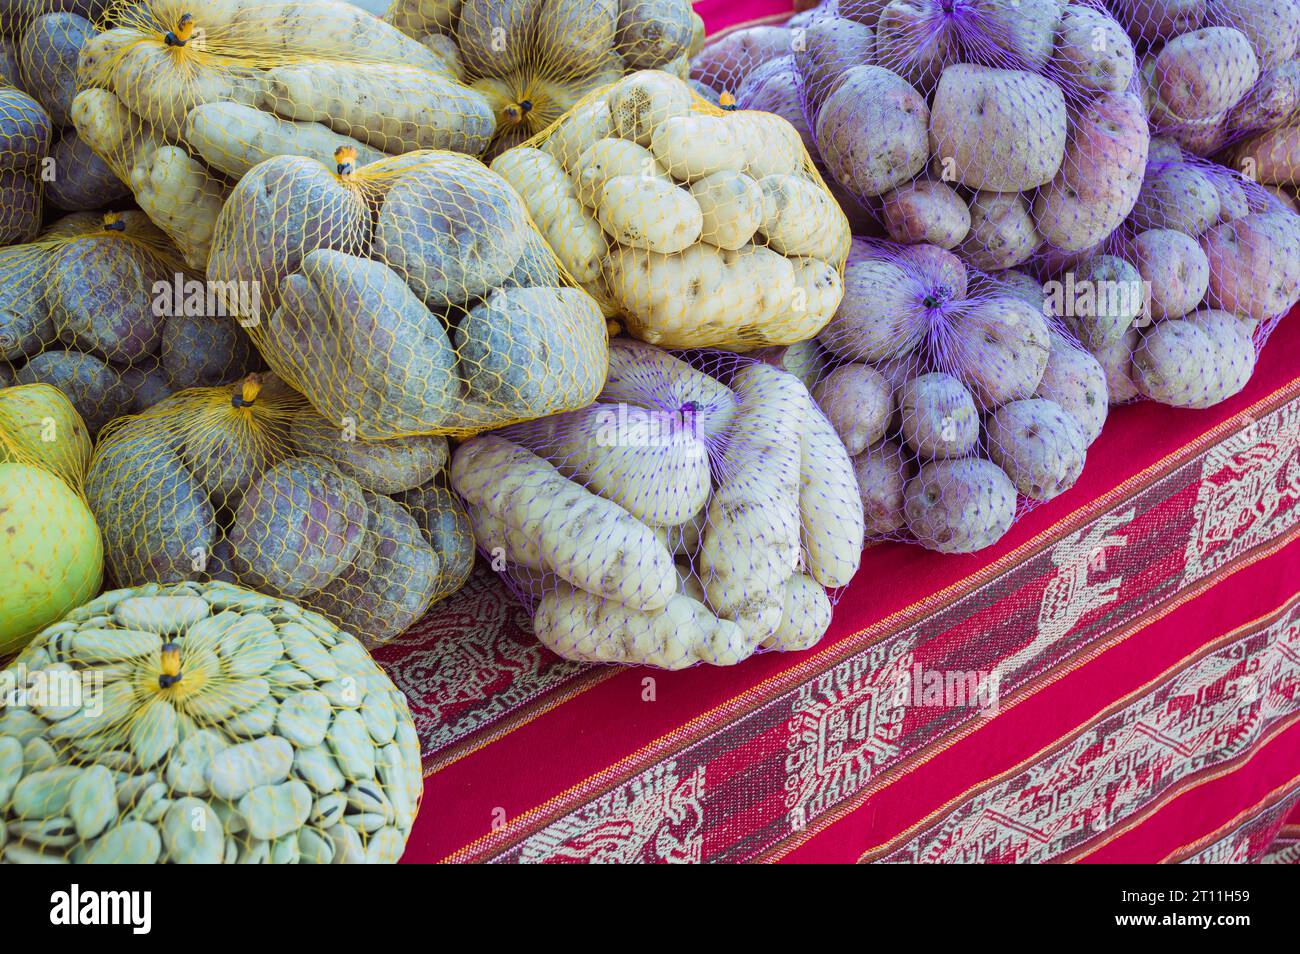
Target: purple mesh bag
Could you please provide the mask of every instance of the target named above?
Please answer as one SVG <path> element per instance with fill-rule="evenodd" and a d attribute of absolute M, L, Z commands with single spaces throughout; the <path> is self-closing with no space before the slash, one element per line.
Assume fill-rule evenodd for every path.
<path fill-rule="evenodd" d="M 842 0 L 835 8 L 825 8 L 802 32 L 793 55 L 806 119 L 824 169 L 862 212 L 854 222 L 862 232 L 905 244 L 925 243 L 956 250 L 975 267 L 990 272 L 1021 265 L 1045 247 L 1080 249 L 1100 242 L 1124 220 L 1139 190 L 1150 136 L 1136 81 L 1136 51 L 1123 28 L 1100 3 L 1033 0 Z"/>
<path fill-rule="evenodd" d="M 933 245 L 908 246 L 857 239 L 846 272 L 846 294 L 840 309 L 812 346 L 765 356 L 800 370 L 812 384 L 812 395 L 831 421 L 851 457 L 863 504 L 867 539 L 911 540 L 937 552 L 973 552 L 997 542 L 1021 512 L 1070 488 L 1084 467 L 1087 448 L 1101 431 L 1107 411 L 1105 371 L 1043 307 L 1043 290 L 1032 278 L 1013 272 L 994 277 L 967 267 L 955 254 Z"/>
<path fill-rule="evenodd" d="M 680 668 L 701 663 L 734 664 L 761 650 L 800 650 L 815 644 L 829 626 L 833 590 L 848 583 L 859 565 L 863 533 L 862 506 L 847 452 L 797 377 L 752 358 L 712 351 L 671 353 L 627 338 L 612 341 L 608 384 L 596 405 L 482 435 L 463 442 L 453 456 L 451 484 L 467 505 L 479 549 L 530 609 L 538 639 L 565 658 Z"/>
<path fill-rule="evenodd" d="M 1179 407 L 1210 407 L 1239 392 L 1249 380 L 1258 356 L 1274 326 L 1300 299 L 1300 216 L 1268 189 L 1225 167 L 1184 153 L 1175 141 L 1155 139 L 1140 194 L 1126 222 L 1103 243 L 1078 253 L 1042 255 L 1030 265 L 1043 282 L 1049 306 L 1107 370 L 1110 402 L 1119 403 L 1143 397 Z"/>

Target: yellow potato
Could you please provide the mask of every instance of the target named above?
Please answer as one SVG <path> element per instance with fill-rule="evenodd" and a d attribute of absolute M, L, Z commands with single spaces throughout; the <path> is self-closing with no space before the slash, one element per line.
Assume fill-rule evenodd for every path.
<path fill-rule="evenodd" d="M 695 181 L 690 187 L 690 193 L 701 209 L 703 216 L 702 241 L 724 249 L 737 249 L 750 242 L 764 219 L 764 196 L 762 190 L 754 179 L 740 172 L 729 170 L 723 170 Z"/>
<path fill-rule="evenodd" d="M 109 46 L 105 68 L 108 72 L 111 88 L 134 114 L 157 128 L 170 141 L 181 135 L 186 115 L 196 106 L 211 102 L 234 102 L 252 106 L 258 103 L 264 92 L 264 74 L 255 70 L 223 64 L 215 67 L 203 60 L 188 57 L 179 68 L 173 49 L 160 42 L 140 41 L 137 31 L 127 30 L 137 41 L 117 47 L 123 38 L 115 35 L 109 42 L 95 37 L 83 46 L 81 63 L 97 59 L 104 52 L 91 46 Z"/>
<path fill-rule="evenodd" d="M 325 161 L 340 147 L 346 146 L 357 150 L 356 165 L 363 165 L 384 158 L 385 154 L 351 138 L 337 134 L 322 124 L 282 120 L 271 114 L 245 105 L 229 102 L 203 104 L 190 112 L 185 124 L 185 139 L 211 167 L 236 179 L 260 162 L 277 155 L 297 155 Z"/>
<path fill-rule="evenodd" d="M 577 197 L 586 207 L 594 209 L 598 206 L 604 185 L 611 178 L 624 175 L 662 177 L 664 173 L 651 152 L 635 143 L 615 138 L 603 138 L 594 143 L 582 153 L 572 170 Z"/>
<path fill-rule="evenodd" d="M 736 251 L 724 251 L 722 255 L 725 266 L 723 293 L 726 297 L 722 313 L 727 324 L 753 348 L 760 345 L 787 343 L 798 338 L 794 336 L 786 337 L 776 334 L 785 318 L 801 303 L 796 300 L 796 273 L 793 261 L 763 246 L 750 245 Z"/>
<path fill-rule="evenodd" d="M 237 0 L 232 5 L 238 9 L 219 33 L 222 47 L 233 49 L 264 49 L 268 38 L 296 38 L 301 52 L 324 58 L 368 61 L 380 64 L 404 64 L 426 69 L 439 69 L 439 58 L 425 46 L 379 18 L 351 3 L 332 0 Z M 209 36 L 213 36 L 213 26 L 206 1 L 195 15 L 196 28 L 207 27 Z"/>
<path fill-rule="evenodd" d="M 746 155 L 730 121 L 726 117 L 696 114 L 669 117 L 658 125 L 652 134 L 651 149 L 661 166 L 678 181 L 691 182 L 723 170 L 739 171 L 745 167 Z"/>
<path fill-rule="evenodd" d="M 208 174 L 201 164 L 180 147 L 169 145 L 139 153 L 129 176 L 129 183 L 141 207 L 157 225 L 170 235 L 190 266 L 201 270 L 205 268 L 212 242 L 215 225 L 225 197 L 223 187 Z"/>
<path fill-rule="evenodd" d="M 701 208 L 690 193 L 661 178 L 646 176 L 617 176 L 607 181 L 602 190 L 597 216 L 603 229 L 621 244 L 667 254 L 679 252 L 698 241 L 702 232 L 703 218 Z"/>
<path fill-rule="evenodd" d="M 82 91 L 74 98 L 70 112 L 73 124 L 79 136 L 97 153 L 110 161 L 130 157 L 134 150 L 129 137 L 135 133 L 138 123 L 113 92 L 105 89 L 93 88 Z"/>
<path fill-rule="evenodd" d="M 841 260 L 846 253 L 850 239 L 850 226 L 844 213 L 827 192 L 810 180 L 784 174 L 775 174 L 758 181 L 764 197 L 764 212 L 761 230 L 774 250 L 783 254 L 816 257 L 828 261 Z"/>
<path fill-rule="evenodd" d="M 579 106 L 555 126 L 540 148 L 554 158 L 570 173 L 576 172 L 580 159 L 594 143 L 613 134 L 612 120 L 606 97 L 597 97 Z"/>
<path fill-rule="evenodd" d="M 286 119 L 326 123 L 336 132 L 356 138 L 384 152 L 399 153 L 422 149 L 447 149 L 475 155 L 485 150 L 497 123 L 486 97 L 462 86 L 445 75 L 408 66 L 365 63 L 305 63 L 300 65 L 282 66 L 266 71 L 266 89 L 259 104 Z"/>
<path fill-rule="evenodd" d="M 620 137 L 634 141 L 643 146 L 650 146 L 653 134 L 660 124 L 671 117 L 684 116 L 692 111 L 693 95 L 689 85 L 677 78 L 661 71 L 649 70 L 630 75 L 613 87 L 607 95 L 606 100 L 614 132 Z"/>
<path fill-rule="evenodd" d="M 844 295 L 844 283 L 838 269 L 817 258 L 795 258 L 789 260 L 793 263 L 795 285 L 791 300 L 791 307 L 765 335 L 775 343 L 795 343 L 808 340 L 817 334 L 833 317 Z"/>
<path fill-rule="evenodd" d="M 602 261 L 608 245 L 600 227 L 574 196 L 568 177 L 555 159 L 539 149 L 519 147 L 505 152 L 491 162 L 491 169 L 503 177 L 523 199 L 530 215 L 567 271 L 581 284 L 586 285 L 600 278 Z"/>
<path fill-rule="evenodd" d="M 729 125 L 740 142 L 745 160 L 745 171 L 756 180 L 774 174 L 798 174 L 804 167 L 805 153 L 803 141 L 794 125 L 770 112 L 747 111 L 733 114 L 728 119 Z"/>
<path fill-rule="evenodd" d="M 720 250 L 698 243 L 675 255 L 666 255 L 636 248 L 618 246 L 606 259 L 604 274 L 612 297 L 627 320 L 629 330 L 643 340 L 666 347 L 697 346 L 701 331 L 728 330 L 730 305 L 725 299 L 726 269 Z"/>

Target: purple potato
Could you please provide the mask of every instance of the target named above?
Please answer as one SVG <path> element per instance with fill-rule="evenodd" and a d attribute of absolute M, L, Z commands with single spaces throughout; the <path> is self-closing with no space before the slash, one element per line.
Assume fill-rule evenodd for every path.
<path fill-rule="evenodd" d="M 47 155 L 52 139 L 52 124 L 49 116 L 36 99 L 18 89 L 0 89 L 0 170 L 29 169 Z"/>
<path fill-rule="evenodd" d="M 45 196 L 53 206 L 66 211 L 81 211 L 96 210 L 112 204 L 126 197 L 130 190 L 91 149 L 72 128 L 67 128 L 51 153 L 54 164 L 54 178 L 46 183 Z"/>
<path fill-rule="evenodd" d="M 131 390 L 123 380 L 120 371 L 95 356 L 74 351 L 50 350 L 32 357 L 17 373 L 19 383 L 45 383 L 61 389 L 82 417 L 92 437 L 110 421 L 131 412 L 133 397 Z"/>
<path fill-rule="evenodd" d="M 156 404 L 172 394 L 173 390 L 166 374 L 156 359 L 152 356 L 121 371 L 122 382 L 132 393 L 131 413 L 140 413 Z"/>
<path fill-rule="evenodd" d="M 469 517 L 460 499 L 445 487 L 442 476 L 427 484 L 396 497 L 411 513 L 438 557 L 440 564 L 436 601 L 460 589 L 468 578 L 473 567 L 475 558 L 475 541 Z"/>
<path fill-rule="evenodd" d="M 446 464 L 449 456 L 446 438 L 441 436 L 415 436 L 373 441 L 351 436 L 312 410 L 306 410 L 295 417 L 289 428 L 290 439 L 301 455 L 322 457 L 334 463 L 340 471 L 358 482 L 365 490 L 383 494 L 392 494 L 414 488 L 432 479 Z"/>
<path fill-rule="evenodd" d="M 41 104 L 56 127 L 69 126 L 71 103 L 78 90 L 77 71 L 79 53 L 83 44 L 96 33 L 94 26 L 85 18 L 75 13 L 61 12 L 46 13 L 35 18 L 23 33 L 18 52 L 23 81 L 21 85 Z"/>
<path fill-rule="evenodd" d="M 154 305 L 154 284 L 171 279 L 162 261 L 140 247 L 115 235 L 88 236 L 68 245 L 51 277 L 53 314 L 63 340 L 81 350 L 94 353 L 108 361 L 129 364 L 156 353 L 162 339 L 162 320 Z"/>
<path fill-rule="evenodd" d="M 41 207 L 40 184 L 34 173 L 22 170 L 0 170 L 0 246 L 31 241 L 37 236 L 41 222 Z"/>
<path fill-rule="evenodd" d="M 157 435 L 133 434 L 123 429 L 97 450 L 86 483 L 86 497 L 103 534 L 106 563 L 117 586 L 134 586 L 152 582 L 173 582 L 202 579 L 206 555 L 214 544 L 217 530 L 211 505 L 167 440 Z"/>
<path fill-rule="evenodd" d="M 322 589 L 307 598 L 308 605 L 369 643 L 380 644 L 396 637 L 422 616 L 438 591 L 439 559 L 410 513 L 405 507 L 386 496 L 362 491 L 368 510 L 364 544 L 357 558 Z"/>
<path fill-rule="evenodd" d="M 323 459 L 304 457 L 280 461 L 255 480 L 236 508 L 229 536 L 234 552 L 233 563 L 242 584 L 295 599 L 322 588 L 355 561 L 363 546 L 368 511 L 361 487 Z"/>
<path fill-rule="evenodd" d="M 162 328 L 161 361 L 173 389 L 222 386 L 240 379 L 253 369 L 254 353 L 246 333 L 235 320 L 225 317 L 194 316 L 178 314 L 167 318 Z"/>

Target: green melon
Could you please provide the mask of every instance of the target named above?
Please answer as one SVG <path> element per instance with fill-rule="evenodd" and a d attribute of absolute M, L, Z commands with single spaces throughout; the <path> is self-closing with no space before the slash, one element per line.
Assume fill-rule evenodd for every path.
<path fill-rule="evenodd" d="M 87 505 L 63 480 L 46 470 L 26 464 L 0 462 L 0 566 L 5 570 L 0 576 L 0 657 L 22 647 L 39 631 L 98 593 L 102 579 L 103 555 L 99 529 Z"/>

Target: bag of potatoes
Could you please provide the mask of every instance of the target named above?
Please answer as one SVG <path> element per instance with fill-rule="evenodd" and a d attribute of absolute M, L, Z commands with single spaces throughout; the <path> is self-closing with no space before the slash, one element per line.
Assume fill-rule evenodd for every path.
<path fill-rule="evenodd" d="M 0 712 L 0 858 L 4 863 L 231 864 L 394 863 L 401 857 L 423 794 L 420 745 L 405 698 L 354 637 L 297 604 L 221 582 L 145 586 L 104 592 L 46 628 L 0 676 L 13 702 Z"/>
<path fill-rule="evenodd" d="M 814 398 L 848 452 L 863 505 L 867 538 L 911 540 L 943 553 L 965 553 L 991 546 L 1006 533 L 1019 513 L 1070 488 L 1082 472 L 1088 447 L 1100 432 L 1107 414 L 1106 377 L 1101 365 L 1045 313 L 1043 290 L 1035 280 L 1013 270 L 993 277 L 966 267 L 954 253 L 932 245 L 905 246 L 857 240 L 846 271 L 846 297 L 834 317 L 798 359 Z M 795 356 L 778 356 L 789 367 Z"/>
<path fill-rule="evenodd" d="M 102 577 L 103 555 L 99 531 L 82 493 L 91 451 L 90 436 L 76 411 L 61 391 L 44 384 L 7 386 L 0 380 L 0 564 L 6 568 L 0 579 L 0 658 L 22 647 L 36 632 L 98 593 Z"/>
<path fill-rule="evenodd" d="M 586 94 L 609 85 L 630 70 L 661 69 L 685 78 L 689 56 L 704 39 L 704 22 L 685 0 L 518 0 L 394 0 L 385 19 L 444 58 L 456 76 L 488 99 L 496 119 L 496 131 L 486 156 L 490 158 L 544 130 L 576 104 Z"/>
<path fill-rule="evenodd" d="M 858 207 L 857 230 L 904 244 L 931 244 L 955 251 L 982 272 L 1015 267 L 1053 249 L 1078 250 L 1097 244 L 1118 227 L 1134 204 L 1146 162 L 1150 133 L 1146 113 L 1137 92 L 1135 44 L 1099 0 L 971 0 L 956 4 L 938 0 L 848 0 L 813 17 L 790 61 L 799 78 L 803 105 L 819 160 Z M 751 76 L 753 86 L 778 81 L 767 65 Z"/>
<path fill-rule="evenodd" d="M 343 149 L 332 169 L 311 158 L 280 156 L 259 164 L 236 185 L 218 220 L 207 277 L 215 290 L 228 296 L 248 291 L 251 300 L 234 307 L 271 369 L 304 394 L 321 414 L 339 427 L 351 422 L 359 436 L 374 439 L 419 434 L 462 435 L 589 404 L 600 391 L 607 365 L 607 325 L 595 302 L 566 276 L 531 224 L 525 204 L 504 179 L 476 160 L 456 153 L 421 151 L 355 168 L 351 150 Z"/>
<path fill-rule="evenodd" d="M 830 590 L 847 584 L 859 566 L 863 530 L 861 504 L 847 454 L 799 379 L 760 361 L 721 352 L 692 352 L 689 361 L 643 342 L 622 338 L 611 343 L 609 380 L 597 403 L 587 407 L 468 439 L 454 451 L 451 486 L 465 502 L 479 549 L 529 607 L 538 639 L 564 658 L 680 669 L 698 663 L 730 666 L 763 649 L 798 651 L 816 644 L 831 622 Z"/>
<path fill-rule="evenodd" d="M 420 149 L 449 149 L 477 155 L 487 147 L 496 124 L 487 98 L 459 83 L 445 57 L 357 6 L 332 0 L 148 0 L 113 6 L 97 25 L 104 30 L 80 45 L 77 94 L 70 108 L 77 134 L 128 184 L 141 208 L 172 238 L 191 267 L 205 267 L 218 211 L 232 184 L 263 159 L 279 155 L 328 155 L 342 144 L 355 149 L 363 162 Z"/>
<path fill-rule="evenodd" d="M 514 186 L 565 269 L 638 339 L 673 348 L 716 347 L 737 351 L 807 340 L 830 318 L 842 294 L 842 270 L 850 239 L 848 222 L 811 163 L 797 131 L 786 120 L 769 113 L 724 110 L 703 100 L 681 79 L 661 71 L 639 71 L 586 98 L 543 134 L 496 157 L 490 166 Z"/>
<path fill-rule="evenodd" d="M 382 442 L 363 439 L 352 427 L 331 425 L 274 375 L 251 376 L 236 386 L 182 390 L 141 414 L 114 421 L 98 441 L 87 479 L 87 497 L 102 529 L 109 575 L 116 585 L 221 580 L 290 599 L 318 612 L 372 646 L 398 636 L 433 604 L 461 587 L 472 568 L 473 544 L 463 510 L 445 485 L 448 444 L 442 437 L 416 437 Z"/>
<path fill-rule="evenodd" d="M 139 210 L 119 213 L 73 213 L 55 222 L 33 242 L 0 249 L 0 373 L 24 384 L 45 383 L 61 389 L 71 400 L 93 437 L 115 417 L 143 410 L 179 388 L 229 383 L 251 370 L 257 358 L 246 335 L 207 292 L 200 276 L 187 269 L 163 234 Z"/>
<path fill-rule="evenodd" d="M 1242 391 L 1253 373 L 1257 357 L 1274 325 L 1300 301 L 1300 216 L 1272 191 L 1230 169 L 1185 153 L 1174 140 L 1157 138 L 1136 207 L 1121 228 L 1099 246 L 1054 263 L 1040 263 L 1051 308 L 1107 369 L 1112 404 L 1143 397 L 1179 407 L 1209 407 Z"/>

